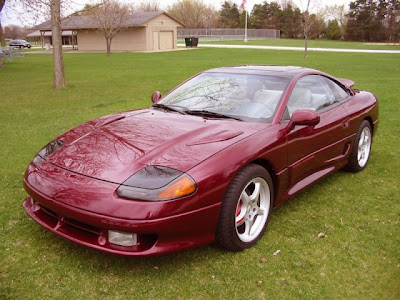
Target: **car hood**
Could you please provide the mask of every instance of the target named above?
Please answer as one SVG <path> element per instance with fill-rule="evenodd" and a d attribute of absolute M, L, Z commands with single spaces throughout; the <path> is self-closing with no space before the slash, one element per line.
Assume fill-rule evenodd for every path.
<path fill-rule="evenodd" d="M 59 149 L 46 158 L 47 161 L 57 166 L 79 174 L 114 183 L 122 183 L 134 173 L 146 166 L 155 165 L 170 167 L 185 172 L 214 154 L 244 138 L 266 128 L 269 124 L 255 123 L 247 123 L 233 120 L 207 119 L 201 117 L 169 113 L 152 108 L 124 113 L 106 116 L 84 124 L 69 131 L 58 138 L 64 142 L 64 146 Z"/>

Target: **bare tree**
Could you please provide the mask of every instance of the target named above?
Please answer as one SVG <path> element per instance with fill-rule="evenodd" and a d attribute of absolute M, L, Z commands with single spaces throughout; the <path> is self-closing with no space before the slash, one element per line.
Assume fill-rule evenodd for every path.
<path fill-rule="evenodd" d="M 305 47 L 304 58 L 307 59 L 308 55 L 308 42 L 310 33 L 318 18 L 317 18 L 315 14 L 310 14 L 310 10 L 319 10 L 319 6 L 318 8 L 319 2 L 316 0 L 306 0 L 305 8 L 301 7 L 303 8 L 303 14 L 302 12 L 303 17 L 302 22 L 303 20 L 303 31 L 305 42 Z M 301 5 L 303 6 L 303 2 L 304 1 L 300 0 Z"/>
<path fill-rule="evenodd" d="M 216 24 L 218 18 L 218 14 L 214 13 L 217 11 L 212 6 L 208 6 L 201 0 L 179 0 L 168 7 L 168 13 L 175 18 L 179 20 L 183 23 L 188 27 L 194 28 L 209 27 L 209 24 Z"/>
<path fill-rule="evenodd" d="M 308 55 L 308 35 L 312 25 L 312 19 L 311 19 L 309 11 L 310 3 L 311 0 L 307 0 L 307 4 L 306 9 L 303 13 L 303 26 L 305 42 L 305 47 L 304 58 L 307 59 Z"/>
<path fill-rule="evenodd" d="M 95 25 L 104 36 L 106 40 L 107 56 L 110 56 L 111 50 L 111 45 L 112 41 L 116 34 L 127 26 L 127 22 L 129 18 L 131 10 L 129 6 L 122 4 L 115 0 L 103 0 L 102 4 L 94 8 L 90 12 L 90 17 Z"/>
<path fill-rule="evenodd" d="M 64 65 L 62 49 L 61 24 L 61 0 L 8 0 L 7 3 L 18 4 L 22 5 L 24 11 L 24 15 L 29 16 L 30 20 L 38 20 L 45 16 L 50 16 L 52 33 L 53 49 L 53 77 L 54 87 L 57 89 L 61 89 L 66 87 L 64 69 Z"/>
<path fill-rule="evenodd" d="M 56 89 L 66 88 L 64 66 L 62 47 L 61 17 L 61 9 L 60 0 L 50 0 L 51 22 L 52 35 L 53 55 L 53 75 L 54 85 Z"/>
<path fill-rule="evenodd" d="M 0 43 L 1 47 L 5 47 L 6 45 L 5 38 L 4 36 L 2 27 L 1 22 L 1 17 L 0 19 Z M 4 6 L 5 2 L 5 0 L 0 0 L 0 14 Z M 3 58 L 0 58 L 0 68 L 4 67 L 3 66 Z"/>
<path fill-rule="evenodd" d="M 138 3 L 139 4 L 134 5 L 134 10 L 137 11 L 151 12 L 155 11 L 159 11 L 161 10 L 161 6 L 158 0 L 143 0 Z"/>
<path fill-rule="evenodd" d="M 326 17 L 336 19 L 340 27 L 340 30 L 342 38 L 343 38 L 347 22 L 348 19 L 347 14 L 348 13 L 344 5 L 334 5 L 330 6 L 326 6 L 325 9 L 325 13 Z"/>

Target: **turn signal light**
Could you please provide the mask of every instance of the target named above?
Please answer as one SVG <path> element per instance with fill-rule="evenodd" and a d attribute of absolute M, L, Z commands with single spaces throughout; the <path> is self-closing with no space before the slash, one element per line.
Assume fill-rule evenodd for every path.
<path fill-rule="evenodd" d="M 192 194 L 196 189 L 195 183 L 188 177 L 187 176 L 183 176 L 183 177 L 168 187 L 160 193 L 158 194 L 157 198 L 161 200 L 164 200 L 178 198 L 188 195 Z"/>

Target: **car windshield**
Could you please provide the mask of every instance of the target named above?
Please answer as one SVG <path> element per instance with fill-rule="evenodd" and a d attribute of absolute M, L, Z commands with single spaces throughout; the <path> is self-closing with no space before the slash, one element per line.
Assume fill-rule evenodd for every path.
<path fill-rule="evenodd" d="M 285 78 L 260 75 L 238 74 L 226 73 L 213 73 L 203 73 L 193 78 L 177 88 L 163 98 L 158 104 L 165 106 L 169 106 L 186 113 L 212 117 L 224 117 L 249 121 L 263 122 L 271 120 L 275 112 L 276 108 L 287 85 L 289 80 Z"/>

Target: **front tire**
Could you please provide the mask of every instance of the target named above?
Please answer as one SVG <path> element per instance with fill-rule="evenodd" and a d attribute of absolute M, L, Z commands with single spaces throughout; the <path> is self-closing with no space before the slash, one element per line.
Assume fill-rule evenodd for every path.
<path fill-rule="evenodd" d="M 366 167 L 369 160 L 372 142 L 372 129 L 370 123 L 365 119 L 360 125 L 355 140 L 352 151 L 350 155 L 349 161 L 346 169 L 349 171 L 354 173 L 362 171 Z"/>
<path fill-rule="evenodd" d="M 232 180 L 227 189 L 222 205 L 216 233 L 216 242 L 223 249 L 235 252 L 244 250 L 253 246 L 263 235 L 268 224 L 272 207 L 273 193 L 273 187 L 272 180 L 268 172 L 262 167 L 258 165 L 250 164 L 240 171 Z"/>

